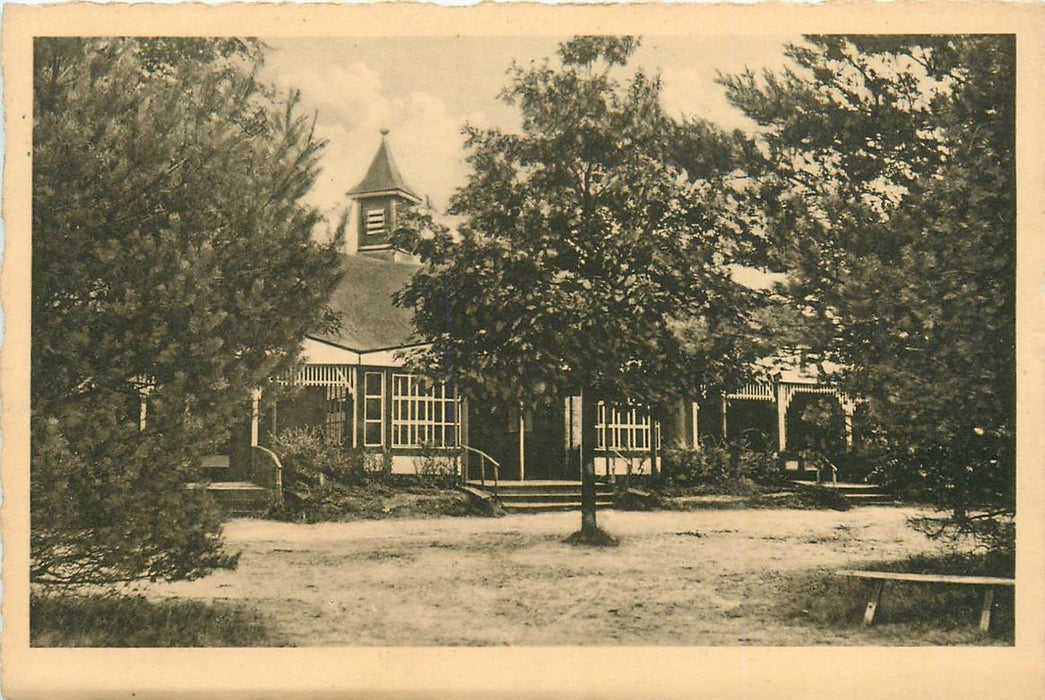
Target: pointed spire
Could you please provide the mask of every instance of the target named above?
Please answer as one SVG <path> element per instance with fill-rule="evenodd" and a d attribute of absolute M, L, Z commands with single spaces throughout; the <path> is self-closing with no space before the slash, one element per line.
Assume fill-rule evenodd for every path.
<path fill-rule="evenodd" d="M 361 182 L 348 191 L 348 195 L 361 195 L 396 192 L 410 199 L 420 201 L 420 197 L 413 192 L 405 182 L 396 164 L 389 147 L 387 137 L 390 131 L 386 128 L 382 128 L 380 132 L 382 136 L 381 143 L 378 150 L 373 159 L 365 176 Z"/>

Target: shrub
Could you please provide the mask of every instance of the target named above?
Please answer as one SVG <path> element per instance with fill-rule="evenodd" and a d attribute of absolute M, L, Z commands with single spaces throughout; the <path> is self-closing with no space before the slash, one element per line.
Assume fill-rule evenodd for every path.
<path fill-rule="evenodd" d="M 414 461 L 415 474 L 392 474 L 392 461 L 390 452 L 376 453 L 346 448 L 327 441 L 318 429 L 291 429 L 278 434 L 273 440 L 273 448 L 284 463 L 284 503 L 269 510 L 268 516 L 279 519 L 313 522 L 395 517 L 402 515 L 424 516 L 439 515 L 489 515 L 481 508 L 473 507 L 464 496 L 439 490 L 452 488 L 456 470 L 455 452 L 423 445 Z"/>
<path fill-rule="evenodd" d="M 367 479 L 367 473 L 362 454 L 356 451 L 347 451 L 341 446 L 326 440 L 318 429 L 295 428 L 281 432 L 273 438 L 273 449 L 280 457 L 284 466 L 284 489 L 290 491 L 306 490 L 325 485 L 328 480 L 343 484 L 361 484 Z"/>
<path fill-rule="evenodd" d="M 796 486 L 795 494 L 800 504 L 808 507 L 822 509 L 829 509 L 841 511 L 849 510 L 851 506 L 842 493 L 837 489 L 816 485 L 812 486 Z"/>
<path fill-rule="evenodd" d="M 273 437 L 273 448 L 284 464 L 283 484 L 284 504 L 268 513 L 273 517 L 314 521 L 339 518 L 353 499 L 358 499 L 358 494 L 347 492 L 353 487 L 367 486 L 375 491 L 371 498 L 380 498 L 381 486 L 391 481 L 391 455 L 387 453 L 375 454 L 344 447 L 326 440 L 320 430 L 296 428 L 281 432 Z"/>
<path fill-rule="evenodd" d="M 421 485 L 428 487 L 438 487 L 453 488 L 456 479 L 459 451 L 438 447 L 428 443 L 422 443 L 418 453 L 413 460 L 415 472 Z"/>
<path fill-rule="evenodd" d="M 787 476 L 773 453 L 753 450 L 742 444 L 709 443 L 697 449 L 686 447 L 666 447 L 663 451 L 665 470 L 680 486 L 705 486 L 730 493 L 747 493 L 760 487 L 775 486 L 787 481 Z"/>

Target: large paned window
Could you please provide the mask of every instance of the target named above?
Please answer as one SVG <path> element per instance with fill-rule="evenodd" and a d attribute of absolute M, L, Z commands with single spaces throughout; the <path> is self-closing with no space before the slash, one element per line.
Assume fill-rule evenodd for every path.
<path fill-rule="evenodd" d="M 596 450 L 642 451 L 650 449 L 651 423 L 648 409 L 640 406 L 621 406 L 599 402 L 597 408 L 596 434 L 597 438 Z M 655 431 L 658 435 L 659 444 L 659 431 Z"/>
<path fill-rule="evenodd" d="M 427 445 L 438 447 L 454 447 L 456 438 L 456 403 L 452 390 L 447 389 L 446 384 L 426 382 L 423 378 L 408 374 L 392 374 L 392 446 L 401 448 L 416 447 Z"/>
<path fill-rule="evenodd" d="M 344 444 L 347 433 L 348 407 L 348 388 L 343 385 L 328 385 L 326 389 L 326 408 L 324 428 L 324 437 L 330 443 L 340 445 Z"/>
<path fill-rule="evenodd" d="M 384 414 L 385 374 L 381 372 L 364 372 L 364 446 L 371 447 L 384 447 Z"/>

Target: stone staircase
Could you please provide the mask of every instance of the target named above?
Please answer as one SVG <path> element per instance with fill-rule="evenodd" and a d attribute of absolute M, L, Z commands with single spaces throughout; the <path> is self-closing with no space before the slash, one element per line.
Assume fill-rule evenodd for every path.
<path fill-rule="evenodd" d="M 826 488 L 837 490 L 851 506 L 872 505 L 894 505 L 898 503 L 895 497 L 876 484 L 844 482 L 835 483 L 829 482 L 823 482 L 818 485 Z M 792 483 L 803 486 L 817 486 L 817 482 L 809 480 L 796 480 Z"/>
<path fill-rule="evenodd" d="M 542 480 L 512 481 L 500 481 L 495 489 L 492 481 L 488 480 L 485 485 L 477 481 L 467 481 L 463 489 L 480 497 L 490 496 L 500 503 L 505 511 L 515 513 L 526 513 L 581 510 L 581 483 L 576 481 Z M 615 488 L 610 484 L 596 483 L 596 508 L 613 507 Z"/>
<path fill-rule="evenodd" d="M 230 465 L 228 455 L 208 455 L 203 458 L 203 467 L 206 480 L 206 490 L 226 511 L 232 517 L 242 517 L 261 516 L 268 508 L 271 501 L 271 494 L 269 489 L 251 482 L 238 479 Z M 201 485 L 193 484 L 193 488 Z"/>

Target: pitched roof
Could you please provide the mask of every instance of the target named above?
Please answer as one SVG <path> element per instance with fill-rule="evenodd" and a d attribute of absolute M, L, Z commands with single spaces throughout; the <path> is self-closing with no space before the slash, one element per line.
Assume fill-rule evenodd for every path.
<path fill-rule="evenodd" d="M 412 324 L 412 310 L 394 307 L 391 296 L 406 284 L 416 269 L 414 265 L 391 262 L 361 256 L 351 255 L 344 258 L 344 276 L 331 297 L 330 306 L 341 318 L 341 327 L 337 333 L 318 333 L 311 336 L 356 351 L 365 351 L 401 347 L 418 342 Z"/>
<path fill-rule="evenodd" d="M 414 193 L 405 182 L 395 162 L 387 142 L 388 130 L 382 130 L 382 139 L 378 150 L 373 159 L 365 176 L 361 182 L 348 191 L 348 195 L 357 195 L 393 191 L 397 191 L 409 197 L 420 201 L 420 197 Z"/>

